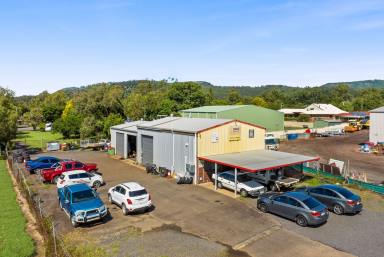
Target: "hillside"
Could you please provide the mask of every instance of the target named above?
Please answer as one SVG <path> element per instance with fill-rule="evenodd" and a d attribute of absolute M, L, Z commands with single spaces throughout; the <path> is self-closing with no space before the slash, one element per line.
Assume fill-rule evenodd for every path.
<path fill-rule="evenodd" d="M 384 88 L 384 80 L 365 80 L 361 81 L 343 82 L 332 83 L 328 83 L 321 86 L 321 87 L 330 88 L 335 87 L 339 84 L 346 84 L 350 86 L 350 87 L 354 89 L 371 88 L 380 88 L 378 89 Z"/>

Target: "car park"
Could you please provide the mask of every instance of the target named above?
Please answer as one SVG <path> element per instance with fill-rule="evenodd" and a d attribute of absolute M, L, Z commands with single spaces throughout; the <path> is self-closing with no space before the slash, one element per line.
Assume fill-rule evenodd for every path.
<path fill-rule="evenodd" d="M 68 171 L 79 170 L 83 170 L 89 172 L 93 172 L 97 171 L 97 165 L 92 163 L 84 163 L 77 161 L 69 160 L 71 161 L 63 161 L 55 168 L 45 169 L 41 171 L 40 175 L 43 182 L 48 182 L 56 184 L 61 174 Z"/>
<path fill-rule="evenodd" d="M 61 174 L 57 182 L 57 188 L 61 188 L 68 185 L 78 184 L 82 183 L 94 188 L 97 188 L 104 184 L 104 182 L 102 176 L 98 174 L 92 173 L 87 172 L 82 170 L 75 170 L 73 171 L 65 172 Z"/>
<path fill-rule="evenodd" d="M 322 224 L 326 222 L 329 216 L 329 214 L 326 206 L 321 203 L 314 198 L 304 193 L 298 192 L 289 192 L 283 193 L 271 192 L 263 194 L 259 197 L 257 205 L 258 209 L 264 212 L 270 212 L 294 221 L 299 225 L 304 227 L 308 225 L 318 225 Z"/>
<path fill-rule="evenodd" d="M 50 168 L 52 165 L 57 163 L 61 161 L 59 158 L 48 156 L 42 156 L 38 158 L 33 160 L 26 161 L 25 166 L 27 171 L 31 173 L 31 174 L 35 172 L 36 170 L 41 169 Z"/>
<path fill-rule="evenodd" d="M 237 174 L 237 190 L 241 195 L 245 197 L 249 195 L 252 196 L 257 196 L 265 192 L 266 188 L 262 185 L 254 180 L 246 173 L 241 172 Z M 217 184 L 218 188 L 226 188 L 231 190 L 235 190 L 235 172 L 233 171 L 227 171 L 220 173 L 217 177 Z M 212 178 L 215 184 L 216 177 L 216 174 L 212 174 Z"/>
<path fill-rule="evenodd" d="M 85 184 L 75 184 L 73 185 L 68 185 L 58 189 L 58 199 L 60 207 L 67 214 L 70 219 L 71 223 L 73 227 L 77 227 L 81 223 L 86 223 L 98 220 L 102 220 L 105 219 L 108 213 L 108 209 L 99 197 L 97 193 L 91 188 Z"/>
<path fill-rule="evenodd" d="M 126 183 L 119 184 L 109 189 L 108 194 L 108 201 L 117 205 L 121 207 L 124 215 L 126 215 L 132 212 L 143 211 L 148 211 L 152 206 L 151 196 L 144 187 L 139 184 L 135 182 L 128 182 Z"/>
<path fill-rule="evenodd" d="M 315 187 L 307 187 L 297 188 L 296 191 L 303 192 L 315 198 L 324 204 L 337 215 L 341 215 L 345 213 L 355 214 L 361 211 L 363 207 L 360 196 L 353 193 L 349 190 L 341 186 L 335 185 L 325 184 L 327 185 L 322 185 Z"/>

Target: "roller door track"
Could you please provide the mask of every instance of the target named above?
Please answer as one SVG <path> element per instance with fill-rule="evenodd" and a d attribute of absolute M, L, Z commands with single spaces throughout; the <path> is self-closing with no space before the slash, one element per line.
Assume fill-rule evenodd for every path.
<path fill-rule="evenodd" d="M 118 155 L 122 157 L 124 157 L 124 134 L 122 133 L 116 132 L 116 155 Z"/>
<path fill-rule="evenodd" d="M 152 164 L 153 162 L 153 137 L 151 136 L 144 136 L 143 134 L 142 139 L 142 163 L 145 164 Z"/>

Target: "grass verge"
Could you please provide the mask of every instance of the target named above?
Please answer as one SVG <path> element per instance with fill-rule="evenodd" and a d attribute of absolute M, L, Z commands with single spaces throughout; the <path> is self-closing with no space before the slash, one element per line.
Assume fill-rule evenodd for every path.
<path fill-rule="evenodd" d="M 16 199 L 16 194 L 13 189 L 13 185 L 6 166 L 6 161 L 2 160 L 0 162 L 0 204 L 1 208 L 0 217 L 0 256 L 13 256 L 18 257 L 33 256 L 35 252 L 35 247 L 32 239 L 25 229 L 26 225 L 26 220 Z"/>
<path fill-rule="evenodd" d="M 67 143 L 71 142 L 75 142 L 79 139 L 63 139 L 63 137 L 61 133 L 34 131 L 19 131 L 17 134 L 16 139 L 13 141 L 18 141 L 26 144 L 31 147 L 36 148 L 45 148 L 47 143 L 52 141 L 56 141 L 62 143 L 67 142 Z"/>

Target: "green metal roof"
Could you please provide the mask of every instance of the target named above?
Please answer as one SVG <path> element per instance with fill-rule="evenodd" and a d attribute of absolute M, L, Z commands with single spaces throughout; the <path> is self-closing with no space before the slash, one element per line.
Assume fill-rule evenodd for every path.
<path fill-rule="evenodd" d="M 218 105 L 216 106 L 205 106 L 194 108 L 183 110 L 180 112 L 187 112 L 204 113 L 216 113 L 229 110 L 236 109 L 246 106 L 248 105 Z"/>

